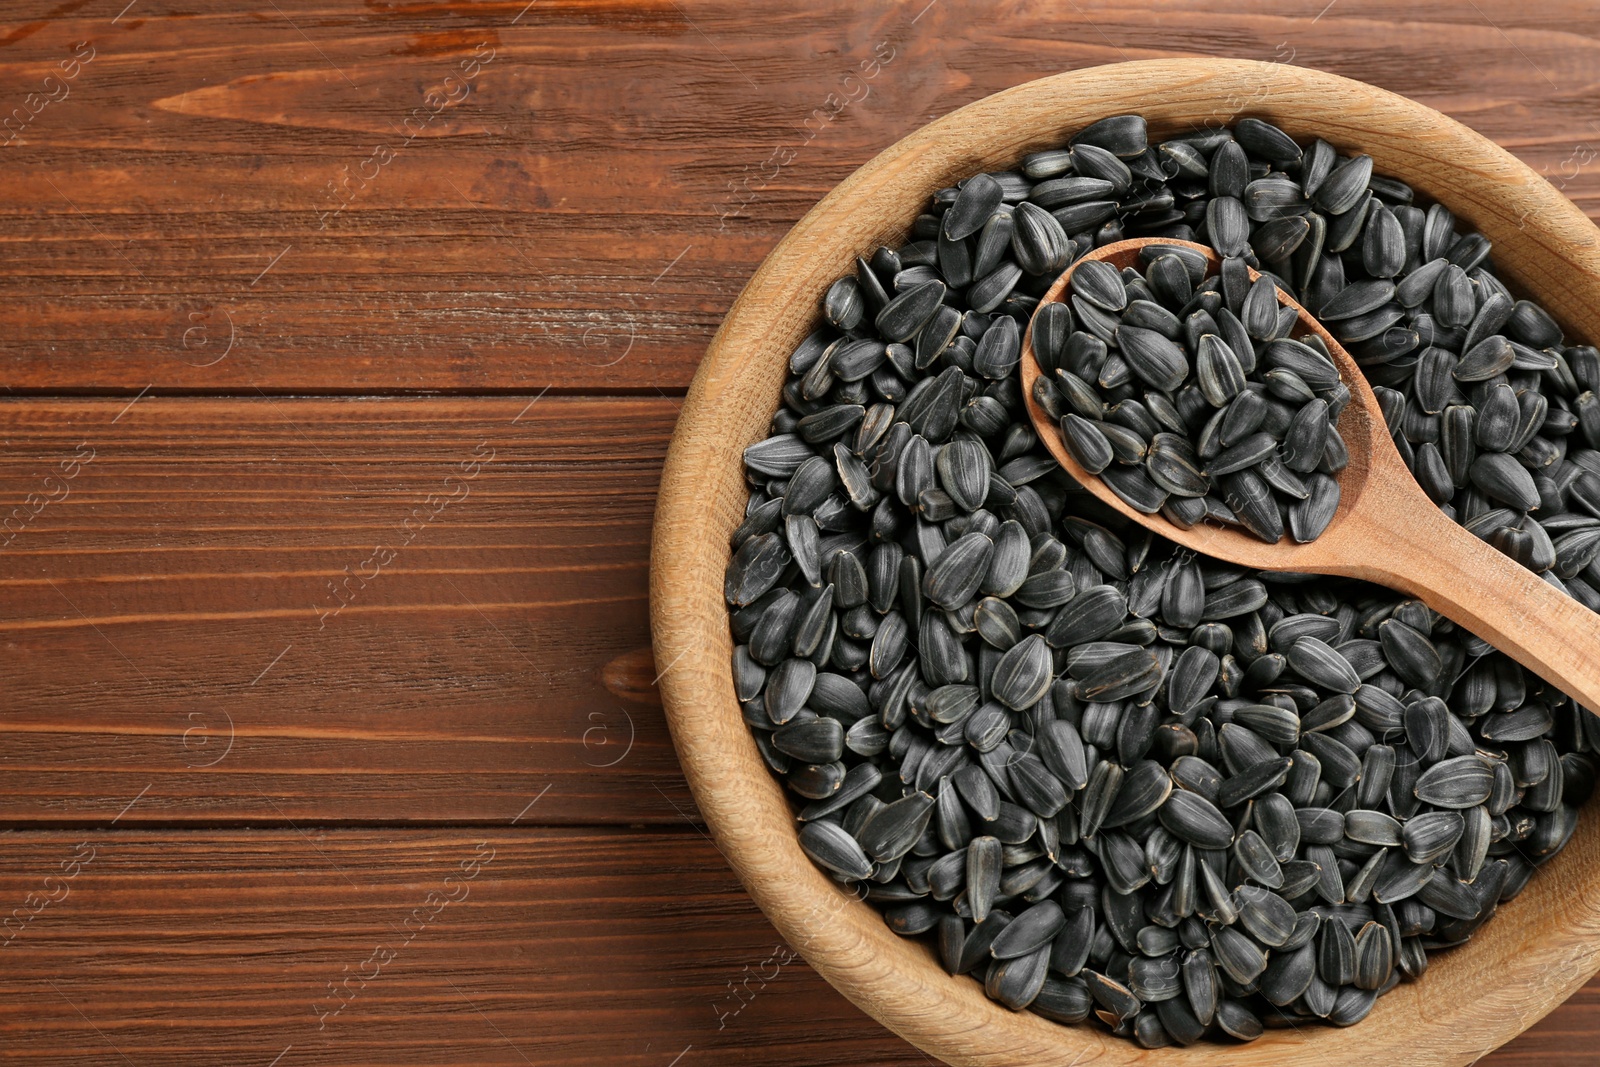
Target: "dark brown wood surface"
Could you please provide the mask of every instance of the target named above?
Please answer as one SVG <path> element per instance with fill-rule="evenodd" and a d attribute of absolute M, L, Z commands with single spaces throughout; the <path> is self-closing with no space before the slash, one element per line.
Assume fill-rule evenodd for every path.
<path fill-rule="evenodd" d="M 679 400 L 720 317 L 766 251 L 835 181 L 914 127 L 989 92 L 1067 68 L 1156 56 L 1225 55 L 1316 66 L 1416 97 L 1498 140 L 1600 218 L 1600 12 L 1586 4 L 1376 3 L 830 3 L 759 10 L 741 3 L 399 0 L 10 0 L 0 11 L 0 438 L 0 921 L 0 1060 L 56 1064 L 620 1064 L 929 1062 L 840 998 L 775 938 L 698 825 L 654 696 L 644 597 L 653 492 Z M 1484 1063 L 1587 1065 L 1600 1038 L 1600 982 Z"/>
<path fill-rule="evenodd" d="M 277 399 L 251 398 L 0 399 L 0 500 L 44 496 L 38 515 L 0 530 L 1 678 L 6 728 L 0 731 L 0 821 L 97 825 L 148 786 L 121 824 L 499 823 L 547 785 L 540 823 L 676 824 L 693 808 L 652 693 L 644 581 L 654 486 L 679 402 L 660 398 Z M 81 450 L 87 459 L 70 480 L 50 472 Z"/>

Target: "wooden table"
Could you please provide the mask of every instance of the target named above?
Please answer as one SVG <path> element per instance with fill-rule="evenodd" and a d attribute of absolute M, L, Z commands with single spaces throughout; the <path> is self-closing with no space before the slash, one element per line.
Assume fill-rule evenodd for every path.
<path fill-rule="evenodd" d="M 919 124 L 987 93 L 1062 69 L 1135 58 L 1213 53 L 1313 65 L 1404 92 L 1464 121 L 1513 150 L 1596 215 L 1599 12 L 1575 0 L 1526 7 L 1326 0 L 1178 5 L 926 3 L 754 11 L 739 3 L 398 0 L 272 0 L 244 12 L 218 0 L 7 0 L 0 28 L 0 271 L 0 710 L 0 1059 L 55 1064 L 501 1064 L 922 1063 L 927 1059 L 847 1004 L 778 941 L 704 833 L 675 761 L 655 696 L 646 620 L 646 559 L 655 484 L 681 396 L 719 319 L 754 267 L 794 220 L 850 170 Z M 1600 984 L 1593 984 L 1487 1064 L 1590 1064 L 1600 1032 Z"/>

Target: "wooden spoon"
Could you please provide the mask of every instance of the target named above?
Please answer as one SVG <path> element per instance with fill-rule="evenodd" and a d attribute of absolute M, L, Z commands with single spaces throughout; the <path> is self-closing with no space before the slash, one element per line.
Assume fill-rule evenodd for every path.
<path fill-rule="evenodd" d="M 1310 313 L 1280 290 L 1279 301 L 1296 312 L 1302 325 L 1295 334 L 1314 333 L 1324 342 L 1352 395 L 1337 424 L 1351 457 L 1348 467 L 1337 476 L 1341 495 L 1336 515 L 1319 539 L 1302 545 L 1286 536 L 1271 545 L 1239 529 L 1203 523 L 1185 531 L 1162 516 L 1142 513 L 1121 500 L 1101 478 L 1084 470 L 1064 447 L 1060 429 L 1033 398 L 1034 384 L 1041 373 L 1029 327 L 1021 362 L 1022 390 L 1034 425 L 1049 451 L 1076 480 L 1109 506 L 1170 541 L 1203 554 L 1259 570 L 1309 572 L 1365 579 L 1413 596 L 1506 653 L 1590 709 L 1600 709 L 1600 617 L 1449 519 L 1422 491 L 1396 449 L 1372 389 L 1349 354 Z M 1180 245 L 1205 254 L 1213 270 L 1220 264 L 1211 248 L 1188 242 L 1142 237 L 1098 247 L 1077 262 L 1100 259 L 1120 268 L 1136 264 L 1140 249 L 1150 244 Z M 1040 306 L 1063 300 L 1075 263 L 1043 297 Z"/>

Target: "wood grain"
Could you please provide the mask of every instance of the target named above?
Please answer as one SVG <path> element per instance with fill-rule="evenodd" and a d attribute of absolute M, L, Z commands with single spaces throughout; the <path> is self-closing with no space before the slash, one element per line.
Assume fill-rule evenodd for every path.
<path fill-rule="evenodd" d="M 60 103 L 47 104 L 8 152 L 0 209 L 0 381 L 17 390 L 354 391 L 683 388 L 739 286 L 797 217 L 854 168 L 934 116 L 1027 79 L 1119 59 L 1219 54 L 1319 67 L 1398 91 L 1450 114 L 1514 151 L 1588 209 L 1600 207 L 1593 79 L 1600 11 L 1578 2 L 1486 8 L 1441 0 L 1407 6 L 1403 19 L 1377 0 L 1316 1 L 1221 4 L 1008 3 L 999 8 L 962 0 L 900 6 L 831 2 L 764 12 L 757 28 L 741 3 L 539 2 L 512 24 L 525 3 L 284 1 L 242 10 L 221 0 L 143 0 L 113 25 L 124 3 L 14 0 L 0 57 L 0 114 L 20 105 L 80 39 L 98 50 Z M 495 53 L 461 98 L 407 140 L 395 127 L 485 42 Z M 870 81 L 844 83 L 883 43 L 893 56 Z"/>
<path fill-rule="evenodd" d="M 975 103 L 894 144 L 836 188 L 785 237 L 736 301 L 691 386 L 665 465 L 652 545 L 651 608 L 655 657 L 678 665 L 660 684 L 676 747 L 701 811 L 745 886 L 775 925 L 837 989 L 918 1047 L 953 1064 L 1003 1067 L 1020 1061 L 1069 1067 L 1090 1056 L 1105 1064 L 1144 1065 L 1163 1057 L 1098 1031 L 1060 1028 L 1030 1013 L 1012 1013 L 970 987 L 952 984 L 928 951 L 897 939 L 864 904 L 839 905 L 841 890 L 799 850 L 791 810 L 744 726 L 732 685 L 723 578 L 729 534 L 741 518 L 745 491 L 740 450 L 766 432 L 794 347 L 811 327 L 813 313 L 802 295 L 822 291 L 842 263 L 902 230 L 920 203 L 918 190 L 946 185 L 962 174 L 996 168 L 1052 142 L 1056 132 L 1138 107 L 1161 129 L 1201 123 L 1245 94 L 1261 92 L 1259 111 L 1359 144 L 1420 188 L 1458 191 L 1464 215 L 1497 239 L 1522 234 L 1499 257 L 1513 279 L 1529 285 L 1553 279 L 1551 307 L 1584 325 L 1600 297 L 1596 232 L 1561 196 L 1501 149 L 1438 113 L 1370 86 L 1300 68 L 1246 61 L 1190 60 L 1122 64 L 1041 79 Z M 1240 1049 L 1196 1045 L 1183 1052 L 1186 1063 L 1282 1067 L 1386 1053 L 1422 1067 L 1463 1067 L 1504 1043 L 1557 1006 L 1600 968 L 1600 824 L 1581 822 L 1569 848 L 1462 951 L 1431 965 L 1427 981 L 1398 987 L 1378 1002 L 1365 1029 L 1276 1031 Z"/>
<path fill-rule="evenodd" d="M 781 943 L 706 839 L 692 832 L 513 830 L 504 825 L 475 832 L 315 830 L 7 834 L 0 866 L 0 907 L 33 915 L 0 933 L 0 1028 L 6 1061 L 63 1064 L 247 1064 L 301 1067 L 318 1064 L 545 1065 L 655 1067 L 761 1062 L 927 1064 L 927 1059 L 862 1016 Z M 806 1047 L 777 1051 L 777 1034 Z"/>
<path fill-rule="evenodd" d="M 136 793 L 149 789 L 123 822 L 503 822 L 547 786 L 541 822 L 676 822 L 692 813 L 654 696 L 645 617 L 645 555 L 656 480 L 676 401 L 543 397 L 410 400 L 187 399 L 0 401 L 0 644 L 6 728 L 0 732 L 0 820 L 101 825 Z"/>

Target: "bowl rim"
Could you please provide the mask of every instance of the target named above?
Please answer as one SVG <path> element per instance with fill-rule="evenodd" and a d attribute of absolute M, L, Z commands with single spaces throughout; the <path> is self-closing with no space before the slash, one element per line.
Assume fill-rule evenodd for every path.
<path fill-rule="evenodd" d="M 1267 118 L 1302 140 L 1313 129 L 1341 148 L 1373 155 L 1378 171 L 1402 177 L 1495 241 L 1495 265 L 1582 338 L 1600 338 L 1600 229 L 1528 166 L 1483 136 L 1426 106 L 1382 89 L 1314 69 L 1244 60 L 1178 59 L 1121 63 L 1064 72 L 984 97 L 912 132 L 852 173 L 800 220 L 767 256 L 733 304 L 693 378 L 664 466 L 653 534 L 650 578 L 653 645 L 664 711 L 690 788 L 720 851 L 779 933 L 832 985 L 871 1016 L 924 1051 L 953 1064 L 1148 1064 L 1157 1056 L 1220 1067 L 1319 1065 L 1401 1048 L 1418 1067 L 1460 1067 L 1505 1043 L 1553 1009 L 1600 968 L 1600 818 L 1582 819 L 1569 845 L 1464 946 L 1430 959 L 1429 974 L 1385 994 L 1361 1026 L 1272 1030 L 1251 1045 L 1200 1044 L 1181 1050 L 1145 1050 L 1090 1026 L 1063 1026 L 989 1002 L 977 982 L 947 976 L 925 944 L 893 935 L 876 911 L 823 875 L 798 848 L 792 808 L 743 724 L 730 675 L 732 644 L 722 593 L 729 534 L 744 515 L 741 449 L 765 435 L 793 347 L 815 323 L 814 299 L 861 253 L 905 230 L 927 192 L 975 170 L 1003 167 L 1099 117 L 1137 109 L 1159 134 L 1212 119 Z"/>

